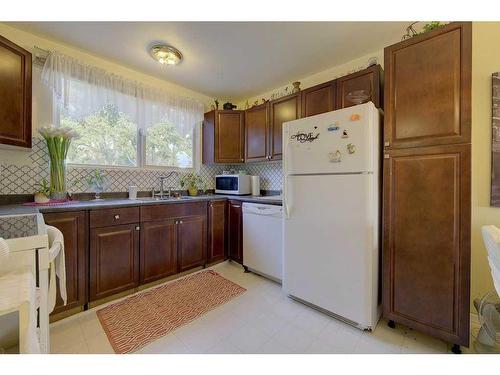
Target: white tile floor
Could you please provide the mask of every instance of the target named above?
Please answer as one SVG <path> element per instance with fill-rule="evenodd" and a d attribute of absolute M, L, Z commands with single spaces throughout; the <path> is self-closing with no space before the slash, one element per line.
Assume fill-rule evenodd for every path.
<path fill-rule="evenodd" d="M 290 299 L 282 291 L 279 285 L 259 276 L 249 273 L 243 273 L 241 266 L 230 262 L 225 262 L 212 267 L 221 275 L 246 288 L 247 292 L 192 322 L 140 349 L 137 353 L 444 353 L 449 352 L 448 345 L 444 342 L 399 326 L 394 330 L 387 327 L 387 322 L 382 319 L 372 333 L 364 332 L 338 321 Z M 95 314 L 101 306 L 51 324 L 51 352 L 56 353 L 114 353 Z"/>

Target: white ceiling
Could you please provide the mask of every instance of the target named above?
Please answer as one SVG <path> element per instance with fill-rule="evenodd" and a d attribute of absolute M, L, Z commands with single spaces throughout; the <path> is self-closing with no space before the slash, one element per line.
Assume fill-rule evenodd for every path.
<path fill-rule="evenodd" d="M 301 78 L 373 52 L 398 41 L 409 22 L 16 22 L 12 26 L 31 32 L 44 35 L 128 66 L 136 70 L 156 76 L 212 97 L 222 97 L 236 101 L 259 94 Z M 183 53 L 184 59 L 178 66 L 165 66 L 157 63 L 150 57 L 148 47 L 156 42 L 163 42 L 173 45 Z"/>

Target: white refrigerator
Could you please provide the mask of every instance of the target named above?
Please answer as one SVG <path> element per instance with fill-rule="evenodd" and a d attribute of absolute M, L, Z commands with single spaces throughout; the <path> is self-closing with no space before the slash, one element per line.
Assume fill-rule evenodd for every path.
<path fill-rule="evenodd" d="M 283 128 L 283 163 L 284 175 L 283 198 L 283 288 L 291 297 L 315 307 L 359 328 L 369 330 L 375 327 L 380 316 L 379 295 L 379 256 L 380 216 L 379 212 L 380 172 L 380 136 L 381 116 L 379 110 L 370 102 L 352 107 L 284 123 Z"/>

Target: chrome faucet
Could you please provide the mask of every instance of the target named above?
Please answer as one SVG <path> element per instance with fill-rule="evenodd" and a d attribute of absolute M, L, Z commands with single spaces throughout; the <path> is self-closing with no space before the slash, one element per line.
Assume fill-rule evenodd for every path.
<path fill-rule="evenodd" d="M 163 199 L 165 198 L 164 185 L 164 180 L 168 179 L 169 178 L 173 175 L 177 175 L 178 177 L 179 173 L 177 171 L 173 171 L 168 174 L 169 175 L 161 176 L 159 177 L 160 183 L 160 191 L 157 195 L 154 191 L 154 188 L 153 191 L 153 197 L 156 196 L 160 197 L 159 198 L 159 199 Z M 167 198 L 171 198 L 171 191 L 172 187 L 168 187 L 168 194 Z"/>

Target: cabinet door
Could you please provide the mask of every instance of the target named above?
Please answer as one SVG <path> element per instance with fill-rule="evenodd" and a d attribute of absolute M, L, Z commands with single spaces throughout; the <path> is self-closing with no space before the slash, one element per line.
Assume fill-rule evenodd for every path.
<path fill-rule="evenodd" d="M 285 122 L 295 120 L 301 117 L 301 97 L 300 92 L 271 102 L 270 107 L 270 121 L 271 125 L 270 138 L 270 155 L 272 160 L 278 160 L 282 158 L 282 124 Z"/>
<path fill-rule="evenodd" d="M 340 109 L 372 101 L 376 107 L 381 107 L 380 96 L 380 79 L 381 69 L 379 65 L 377 65 L 358 72 L 337 79 L 337 104 L 336 109 Z"/>
<path fill-rule="evenodd" d="M 471 71 L 471 23 L 453 23 L 444 27 L 386 48 L 385 53 L 385 119 L 384 140 L 386 145 L 392 148 L 400 148 L 457 143 L 469 143 L 471 119 L 470 109 Z"/>
<path fill-rule="evenodd" d="M 227 222 L 226 218 L 227 206 L 225 199 L 220 201 L 213 201 L 209 203 L 208 216 L 209 225 L 208 236 L 209 237 L 208 244 L 208 262 L 212 262 L 224 259 L 226 254 L 226 226 Z"/>
<path fill-rule="evenodd" d="M 195 267 L 204 265 L 206 262 L 206 233 L 207 229 L 206 222 L 206 216 L 193 216 L 179 219 L 177 222 L 178 232 L 178 271 L 181 272 Z"/>
<path fill-rule="evenodd" d="M 243 258 L 242 243 L 243 224 L 242 221 L 242 206 L 241 202 L 237 201 L 229 201 L 228 206 L 228 250 L 230 259 L 237 261 L 237 262 L 242 263 Z"/>
<path fill-rule="evenodd" d="M 269 102 L 252 108 L 245 111 L 245 135 L 246 133 L 245 144 L 246 149 L 245 158 L 247 162 L 267 160 L 269 155 L 268 149 L 269 143 L 268 139 L 269 135 Z"/>
<path fill-rule="evenodd" d="M 301 92 L 302 112 L 302 117 L 307 117 L 331 111 L 335 109 L 335 81 L 331 81 L 306 89 Z"/>
<path fill-rule="evenodd" d="M 469 327 L 470 227 L 470 145 L 440 146 L 390 151 L 384 161 L 384 211 L 383 308 L 385 317 L 455 344 L 468 345 Z"/>
<path fill-rule="evenodd" d="M 57 289 L 57 296 L 56 307 L 52 313 L 55 314 L 70 309 L 82 306 L 88 302 L 87 293 L 87 261 L 88 257 L 87 248 L 87 238 L 86 215 L 85 211 L 79 211 L 75 212 L 48 213 L 43 215 L 46 224 L 58 228 L 62 233 L 64 237 L 64 242 L 66 277 L 67 303 L 65 307 Z"/>
<path fill-rule="evenodd" d="M 31 148 L 31 140 L 32 126 L 31 122 L 32 100 L 32 65 L 31 54 L 27 51 L 6 39 L 0 36 L 0 96 L 1 100 L 0 105 L 0 143 L 24 147 Z"/>
<path fill-rule="evenodd" d="M 243 111 L 228 111 L 216 111 L 215 145 L 216 163 L 244 163 L 244 115 Z"/>
<path fill-rule="evenodd" d="M 130 224 L 108 227 L 90 229 L 90 301 L 94 301 L 104 297 L 124 291 L 138 286 L 139 278 L 139 228 L 138 224 Z"/>
<path fill-rule="evenodd" d="M 177 247 L 176 220 L 171 219 L 155 222 L 146 222 L 141 224 L 141 238 L 140 261 L 140 283 L 142 284 L 154 281 L 171 275 L 177 273 Z"/>

